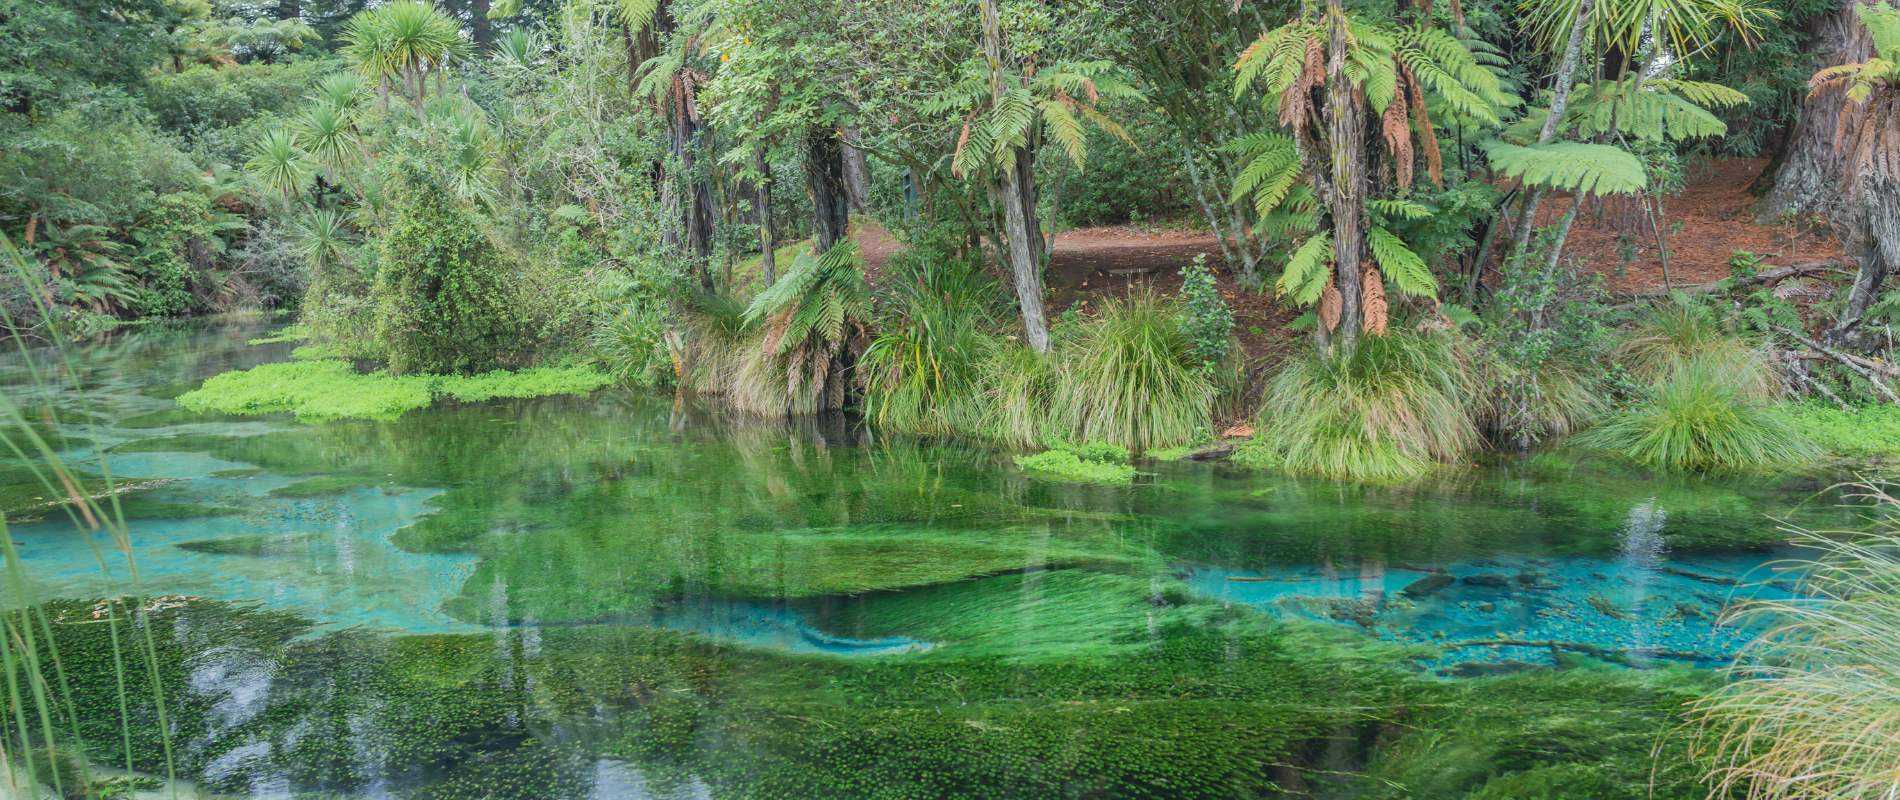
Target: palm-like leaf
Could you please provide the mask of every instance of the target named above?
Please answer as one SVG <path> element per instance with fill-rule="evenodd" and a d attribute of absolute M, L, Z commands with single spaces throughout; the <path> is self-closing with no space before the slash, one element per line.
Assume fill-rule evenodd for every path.
<path fill-rule="evenodd" d="M 246 171 L 268 192 L 289 200 L 301 192 L 313 173 L 308 154 L 298 147 L 296 140 L 289 130 L 273 129 L 265 132 L 253 147 L 252 156 L 246 164 Z"/>

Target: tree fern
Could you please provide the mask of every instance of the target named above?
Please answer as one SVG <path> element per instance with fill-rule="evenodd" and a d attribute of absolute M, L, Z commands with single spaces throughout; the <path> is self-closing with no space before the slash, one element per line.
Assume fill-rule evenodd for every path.
<path fill-rule="evenodd" d="M 1282 297 L 1290 297 L 1297 306 L 1306 306 L 1317 302 L 1331 281 L 1331 263 L 1334 256 L 1330 233 L 1322 232 L 1309 238 L 1296 249 L 1276 283 L 1276 294 Z"/>
<path fill-rule="evenodd" d="M 1554 142 L 1540 145 L 1520 146 L 1494 140 L 1487 148 L 1491 165 L 1506 176 L 1518 179 L 1525 185 L 1591 194 L 1610 194 L 1633 193 L 1645 187 L 1646 177 L 1642 162 L 1627 152 L 1614 146 L 1571 142 Z"/>
<path fill-rule="evenodd" d="M 1381 227 L 1372 227 L 1367 230 L 1367 243 L 1375 261 L 1379 264 L 1383 273 L 1399 291 L 1407 295 L 1430 298 L 1436 296 L 1437 282 L 1429 267 L 1420 256 L 1395 234 Z"/>

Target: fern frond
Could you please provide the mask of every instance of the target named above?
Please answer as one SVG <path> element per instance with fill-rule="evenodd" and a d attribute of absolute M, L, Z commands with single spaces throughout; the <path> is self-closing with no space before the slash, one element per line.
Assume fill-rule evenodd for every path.
<path fill-rule="evenodd" d="M 1431 218 L 1434 212 L 1430 207 L 1410 201 L 1395 199 L 1374 199 L 1368 202 L 1368 206 L 1373 212 L 1392 218 L 1408 221 L 1421 221 Z"/>
<path fill-rule="evenodd" d="M 1396 235 L 1382 227 L 1371 227 L 1367 229 L 1367 247 L 1384 274 L 1400 292 L 1413 296 L 1431 298 L 1435 297 L 1438 285 L 1435 277 L 1423 259 Z"/>
<path fill-rule="evenodd" d="M 1068 105 L 1057 99 L 1048 99 L 1040 102 L 1041 112 L 1046 128 L 1051 138 L 1059 144 L 1078 170 L 1083 169 L 1086 159 L 1086 137 L 1081 123 L 1069 109 Z"/>
<path fill-rule="evenodd" d="M 1276 295 L 1283 297 L 1290 297 L 1297 306 L 1308 306 L 1318 301 L 1321 295 L 1331 283 L 1330 265 L 1334 256 L 1330 233 L 1322 232 L 1309 238 L 1296 249 L 1276 283 Z"/>
<path fill-rule="evenodd" d="M 1486 147 L 1492 167 L 1505 175 L 1519 180 L 1526 185 L 1592 194 L 1616 194 L 1637 192 L 1646 185 L 1646 176 L 1641 160 L 1615 146 L 1572 142 L 1557 142 L 1528 146 L 1519 146 L 1494 140 Z"/>

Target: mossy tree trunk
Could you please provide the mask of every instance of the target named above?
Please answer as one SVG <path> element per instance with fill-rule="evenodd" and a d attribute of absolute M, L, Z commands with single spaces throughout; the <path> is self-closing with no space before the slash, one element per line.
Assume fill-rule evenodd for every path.
<path fill-rule="evenodd" d="M 1364 114 L 1358 103 L 1346 64 L 1349 45 L 1345 15 L 1337 0 L 1329 0 L 1330 34 L 1326 105 L 1330 169 L 1326 195 L 1335 251 L 1334 282 L 1340 301 L 1339 316 L 1331 334 L 1332 355 L 1349 358 L 1355 350 L 1362 321 L 1361 294 L 1361 271 L 1364 261 L 1364 228 L 1363 211 L 1366 195 Z"/>

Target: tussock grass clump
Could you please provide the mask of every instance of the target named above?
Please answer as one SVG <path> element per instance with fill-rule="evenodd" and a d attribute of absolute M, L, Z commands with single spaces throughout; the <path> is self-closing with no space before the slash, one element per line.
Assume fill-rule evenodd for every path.
<path fill-rule="evenodd" d="M 1438 465 L 1461 461 L 1480 443 L 1472 412 L 1477 389 L 1468 362 L 1446 335 L 1397 331 L 1362 339 L 1351 357 L 1322 358 L 1315 354 L 1296 359 L 1270 382 L 1259 418 L 1260 435 L 1254 444 L 1242 451 L 1242 461 L 1320 477 L 1364 481 L 1395 481 L 1416 478 Z"/>
<path fill-rule="evenodd" d="M 1726 374 L 1737 387 L 1752 396 L 1767 398 L 1779 395 L 1779 385 L 1760 345 L 1731 331 L 1708 309 L 1679 294 L 1669 301 L 1656 304 L 1642 317 L 1634 334 L 1617 347 L 1614 355 L 1633 377 L 1645 383 L 1660 383 L 1689 368 L 1708 368 Z"/>
<path fill-rule="evenodd" d="M 1059 377 L 1052 405 L 1056 423 L 1068 437 L 1083 441 L 1104 441 L 1139 451 L 1186 444 L 1205 436 L 1212 427 L 1212 404 L 1218 389 L 1203 369 L 1194 342 L 1183 325 L 1184 315 L 1176 304 L 1142 290 L 1125 299 L 1108 299 L 1098 317 L 1085 321 L 1059 349 Z"/>
<path fill-rule="evenodd" d="M 899 258 L 880 300 L 888 316 L 857 364 L 864 386 L 864 414 L 881 425 L 913 433 L 944 434 L 976 427 L 981 415 L 979 405 L 984 360 L 996 345 L 983 330 L 996 321 L 995 309 L 1004 301 L 999 284 L 968 260 Z"/>
<path fill-rule="evenodd" d="M 1492 387 L 1488 402 L 1480 408 L 1481 424 L 1496 444 L 1515 444 L 1522 450 L 1532 443 L 1569 436 L 1601 419 L 1610 409 L 1611 403 L 1601 365 L 1582 358 L 1551 358 L 1533 370 L 1507 368 L 1494 358 L 1489 360 L 1486 385 Z"/>
<path fill-rule="evenodd" d="M 1654 468 L 1689 471 L 1746 471 L 1806 462 L 1818 456 L 1818 450 L 1782 412 L 1761 398 L 1749 383 L 1749 376 L 1731 373 L 1728 363 L 1689 363 L 1652 388 L 1644 401 L 1578 437 L 1578 444 L 1614 452 L 1631 461 Z"/>
<path fill-rule="evenodd" d="M 1711 795 L 1766 800 L 1893 797 L 1900 793 L 1900 517 L 1900 505 L 1883 486 L 1865 488 L 1881 510 L 1869 534 L 1851 538 L 1796 531 L 1799 542 L 1820 550 L 1820 557 L 1796 567 L 1804 573 L 1796 598 L 1760 601 L 1739 607 L 1731 622 L 1764 624 L 1767 629 L 1744 648 L 1727 673 L 1731 680 L 1696 704 L 1699 751 L 1714 758 L 1710 771 Z"/>
<path fill-rule="evenodd" d="M 1053 428 L 1051 409 L 1058 381 L 1054 357 L 1036 352 L 1020 344 L 997 345 L 979 365 L 981 390 L 978 429 L 983 435 L 1019 447 L 1035 447 L 1046 441 Z"/>

